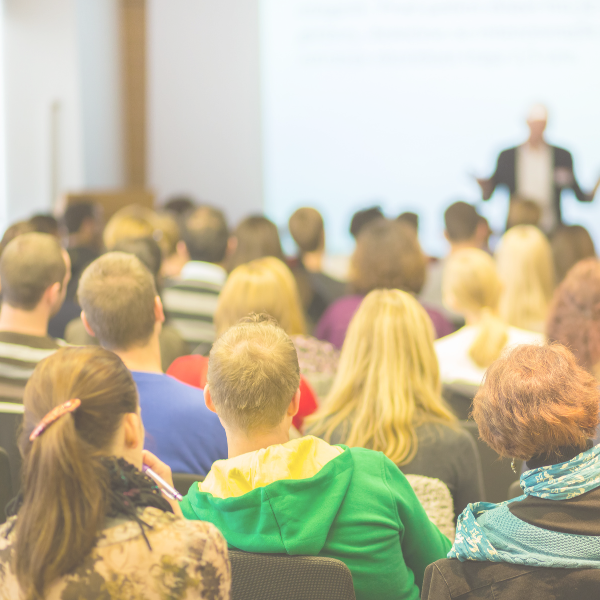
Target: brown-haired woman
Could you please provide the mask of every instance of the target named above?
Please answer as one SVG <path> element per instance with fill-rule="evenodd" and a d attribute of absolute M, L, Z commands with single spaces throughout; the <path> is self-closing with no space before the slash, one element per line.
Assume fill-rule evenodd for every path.
<path fill-rule="evenodd" d="M 56 600 L 68 597 L 100 599 L 148 598 L 229 599 L 230 575 L 226 544 L 220 533 L 209 523 L 190 523 L 175 514 L 154 483 L 140 471 L 143 463 L 160 468 L 166 477 L 165 466 L 149 453 L 143 451 L 144 432 L 135 385 L 128 370 L 116 355 L 102 347 L 64 348 L 38 364 L 25 389 L 23 433 L 21 439 L 23 462 L 22 494 L 14 504 L 14 515 L 0 529 L 0 597 L 28 600 Z"/>
<path fill-rule="evenodd" d="M 427 568 L 421 598 L 429 600 L 443 600 L 474 595 L 481 600 L 512 600 L 516 598 L 565 600 L 574 598 L 588 600 L 597 598 L 600 587 L 600 464 L 600 448 L 591 441 L 599 421 L 600 392 L 595 378 L 579 366 L 573 354 L 561 344 L 518 346 L 492 364 L 474 401 L 473 416 L 478 425 L 481 438 L 501 456 L 524 459 L 528 470 L 519 477 L 524 495 L 499 505 L 480 503 L 467 506 L 458 521 L 456 541 L 448 556 L 455 557 L 436 562 Z"/>
<path fill-rule="evenodd" d="M 389 220 L 381 218 L 370 222 L 360 230 L 351 264 L 350 284 L 353 294 L 341 298 L 329 306 L 318 323 L 315 333 L 317 338 L 328 341 L 338 348 L 342 346 L 350 321 L 366 295 L 376 289 L 399 289 L 415 295 L 419 293 L 425 280 L 426 258 L 421 249 L 415 229 L 403 222 Z M 436 339 L 454 332 L 454 328 L 441 313 L 431 308 L 424 306 L 434 325 Z"/>

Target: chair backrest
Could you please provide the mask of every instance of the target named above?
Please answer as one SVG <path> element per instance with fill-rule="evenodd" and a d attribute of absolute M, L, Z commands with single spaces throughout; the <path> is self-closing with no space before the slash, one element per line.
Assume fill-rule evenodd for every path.
<path fill-rule="evenodd" d="M 24 408 L 22 404 L 4 402 L 0 402 L 0 447 L 4 448 L 8 455 L 10 464 L 12 481 L 12 488 L 15 495 L 20 489 L 21 457 L 17 442 L 20 428 L 22 423 Z"/>
<path fill-rule="evenodd" d="M 423 507 L 429 518 L 447 538 L 454 542 L 455 534 L 454 509 L 452 496 L 447 485 L 438 479 L 428 477 L 419 475 L 408 474 L 406 477 Z"/>
<path fill-rule="evenodd" d="M 230 549 L 229 553 L 232 570 L 232 579 L 231 600 L 355 600 L 355 596 L 351 574 L 345 563 L 332 558 L 249 553 Z"/>
<path fill-rule="evenodd" d="M 191 486 L 196 482 L 204 480 L 204 476 L 200 475 L 191 474 L 185 473 L 173 473 L 173 483 L 175 488 L 180 494 L 185 495 L 187 494 Z"/>
<path fill-rule="evenodd" d="M 12 498 L 14 494 L 13 493 L 10 464 L 8 454 L 4 449 L 0 447 L 0 524 L 4 523 L 6 519 L 5 510 L 6 505 Z"/>
<path fill-rule="evenodd" d="M 479 433 L 477 425 L 474 421 L 464 421 L 460 424 L 471 433 L 476 440 L 481 460 L 484 482 L 485 496 L 485 500 L 489 502 L 498 503 L 507 500 L 507 493 L 510 486 L 520 472 L 521 464 L 521 460 L 515 460 L 516 475 L 512 470 L 510 460 L 502 458 L 483 441 L 479 439 Z"/>
<path fill-rule="evenodd" d="M 450 406 L 456 417 L 460 420 L 468 420 L 472 405 L 472 402 L 479 388 L 478 386 L 467 384 L 453 383 L 451 384 L 444 384 L 442 390 L 442 396 Z"/>

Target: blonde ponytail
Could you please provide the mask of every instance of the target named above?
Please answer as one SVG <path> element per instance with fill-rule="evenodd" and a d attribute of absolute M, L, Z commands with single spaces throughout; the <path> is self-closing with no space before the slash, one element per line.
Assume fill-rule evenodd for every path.
<path fill-rule="evenodd" d="M 469 350 L 469 355 L 476 365 L 482 368 L 486 368 L 493 362 L 498 359 L 508 340 L 508 326 L 489 308 L 487 307 L 481 310 L 481 319 L 477 326 L 477 335 L 472 345 Z"/>

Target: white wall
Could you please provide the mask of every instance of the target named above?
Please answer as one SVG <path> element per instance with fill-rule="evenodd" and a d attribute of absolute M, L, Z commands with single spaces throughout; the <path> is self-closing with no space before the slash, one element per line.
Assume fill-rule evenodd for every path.
<path fill-rule="evenodd" d="M 53 186 L 58 193 L 86 187 L 112 187 L 122 184 L 121 158 L 120 91 L 117 0 L 3 0 L 5 137 L 7 206 L 4 226 L 37 211 L 50 211 L 55 201 Z M 53 105 L 58 106 L 58 156 L 55 185 L 52 176 L 51 114 Z"/>
<path fill-rule="evenodd" d="M 187 193 L 223 208 L 234 222 L 249 213 L 262 211 L 262 160 L 260 110 L 259 0 L 149 0 L 148 28 L 149 116 L 148 120 L 149 150 L 148 169 L 150 182 L 161 200 L 172 194 Z"/>

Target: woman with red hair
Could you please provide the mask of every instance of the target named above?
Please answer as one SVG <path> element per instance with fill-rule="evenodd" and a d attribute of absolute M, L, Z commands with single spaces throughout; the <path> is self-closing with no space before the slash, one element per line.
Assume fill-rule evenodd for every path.
<path fill-rule="evenodd" d="M 502 456 L 526 460 L 527 470 L 520 477 L 522 496 L 498 505 L 482 502 L 469 505 L 459 517 L 455 542 L 447 558 L 427 567 L 421 599 L 426 600 L 445 600 L 475 596 L 480 600 L 512 600 L 518 598 L 537 600 L 597 599 L 600 586 L 600 446 L 593 446 L 592 439 L 599 421 L 600 393 L 597 380 L 579 365 L 571 352 L 561 344 L 543 345 L 520 345 L 490 365 L 473 405 L 473 416 L 478 425 L 481 439 Z"/>

